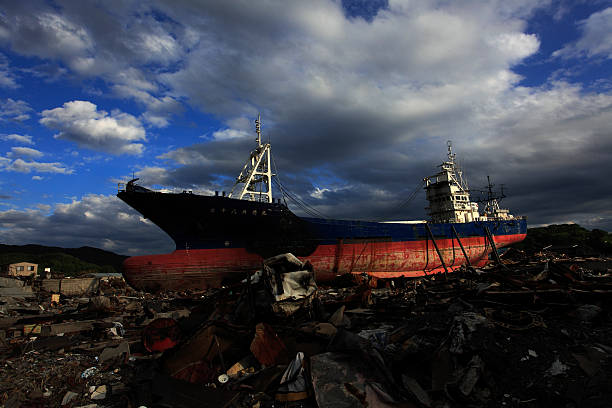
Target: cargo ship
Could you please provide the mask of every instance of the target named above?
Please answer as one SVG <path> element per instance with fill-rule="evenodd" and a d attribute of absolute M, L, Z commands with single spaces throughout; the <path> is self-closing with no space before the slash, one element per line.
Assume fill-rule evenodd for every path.
<path fill-rule="evenodd" d="M 136 256 L 125 259 L 122 274 L 132 287 L 147 291 L 215 288 L 239 280 L 260 268 L 264 258 L 289 252 L 312 264 L 319 282 L 345 274 L 352 274 L 377 278 L 415 277 L 431 274 L 451 272 L 463 265 L 482 266 L 490 262 L 490 255 L 500 248 L 525 239 L 527 227 L 526 218 L 511 215 L 508 210 L 500 208 L 497 198 L 489 196 L 481 215 L 477 202 L 470 201 L 470 193 L 449 141 L 447 159 L 441 164 L 436 174 L 422 180 L 428 202 L 429 221 L 362 221 L 299 216 L 292 212 L 285 201 L 272 197 L 273 177 L 271 162 L 271 144 L 262 142 L 261 123 L 259 117 L 256 121 L 256 145 L 229 194 L 202 195 L 187 191 L 177 192 L 157 191 L 138 185 L 135 178 L 119 186 L 118 197 L 168 234 L 175 242 L 176 250 L 168 254 Z"/>

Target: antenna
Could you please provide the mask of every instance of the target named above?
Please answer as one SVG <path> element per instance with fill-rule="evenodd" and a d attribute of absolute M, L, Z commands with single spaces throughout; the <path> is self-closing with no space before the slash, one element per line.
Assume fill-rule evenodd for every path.
<path fill-rule="evenodd" d="M 455 155 L 452 152 L 452 142 L 453 141 L 449 140 L 447 142 L 448 154 L 448 158 L 450 163 L 454 162 Z"/>
<path fill-rule="evenodd" d="M 255 122 L 256 126 L 256 130 L 257 136 L 256 142 L 257 142 L 259 147 L 261 147 L 261 121 L 260 114 L 258 114 L 258 117 Z"/>
<path fill-rule="evenodd" d="M 493 190 L 492 190 L 494 186 L 490 181 L 490 177 L 491 176 L 487 175 L 487 181 L 488 185 L 487 186 L 488 192 L 487 201 L 491 201 L 494 199 Z"/>

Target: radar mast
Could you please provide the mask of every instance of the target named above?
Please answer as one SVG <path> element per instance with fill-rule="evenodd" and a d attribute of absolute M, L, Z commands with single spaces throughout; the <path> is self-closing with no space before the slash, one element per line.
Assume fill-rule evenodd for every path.
<path fill-rule="evenodd" d="M 255 201 L 273 203 L 272 190 L 272 178 L 273 174 L 271 170 L 271 147 L 270 143 L 266 143 L 262 144 L 261 119 L 259 114 L 255 122 L 257 138 L 255 140 L 257 144 L 256 148 L 250 153 L 250 157 L 237 178 L 229 197 L 234 197 L 235 191 L 240 191 L 235 198 L 242 199 L 247 199 L 251 201 Z"/>

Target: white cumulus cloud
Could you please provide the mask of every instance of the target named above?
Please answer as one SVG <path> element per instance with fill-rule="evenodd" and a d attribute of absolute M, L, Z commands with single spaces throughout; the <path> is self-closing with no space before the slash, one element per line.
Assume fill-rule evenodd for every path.
<path fill-rule="evenodd" d="M 103 110 L 98 110 L 96 105 L 90 102 L 78 100 L 64 103 L 62 107 L 43 111 L 40 123 L 48 127 L 59 131 L 55 138 L 73 142 L 82 147 L 114 154 L 141 154 L 145 146 L 137 141 L 146 141 L 145 131 L 139 120 L 132 115 L 115 110 L 109 114 Z"/>

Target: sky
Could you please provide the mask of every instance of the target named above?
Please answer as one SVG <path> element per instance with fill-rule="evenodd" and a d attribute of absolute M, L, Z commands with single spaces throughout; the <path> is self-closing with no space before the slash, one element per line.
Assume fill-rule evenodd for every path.
<path fill-rule="evenodd" d="M 406 202 L 425 177 L 434 174 L 446 155 L 446 142 L 450 139 L 475 199 L 488 177 L 507 194 L 501 205 L 527 218 L 530 226 L 575 222 L 585 227 L 612 231 L 612 1 L 467 0 L 463 1 L 407 0 L 273 0 L 45 1 L 0 1 L 0 242 L 7 244 L 33 243 L 67 247 L 92 246 L 127 255 L 170 252 L 175 248 L 168 236 L 116 197 L 118 183 L 137 177 L 143 186 L 199 192 L 230 191 L 254 144 L 254 119 L 261 113 L 264 139 L 270 140 L 279 180 L 288 190 L 328 217 L 348 219 L 425 219 L 425 192 Z"/>

